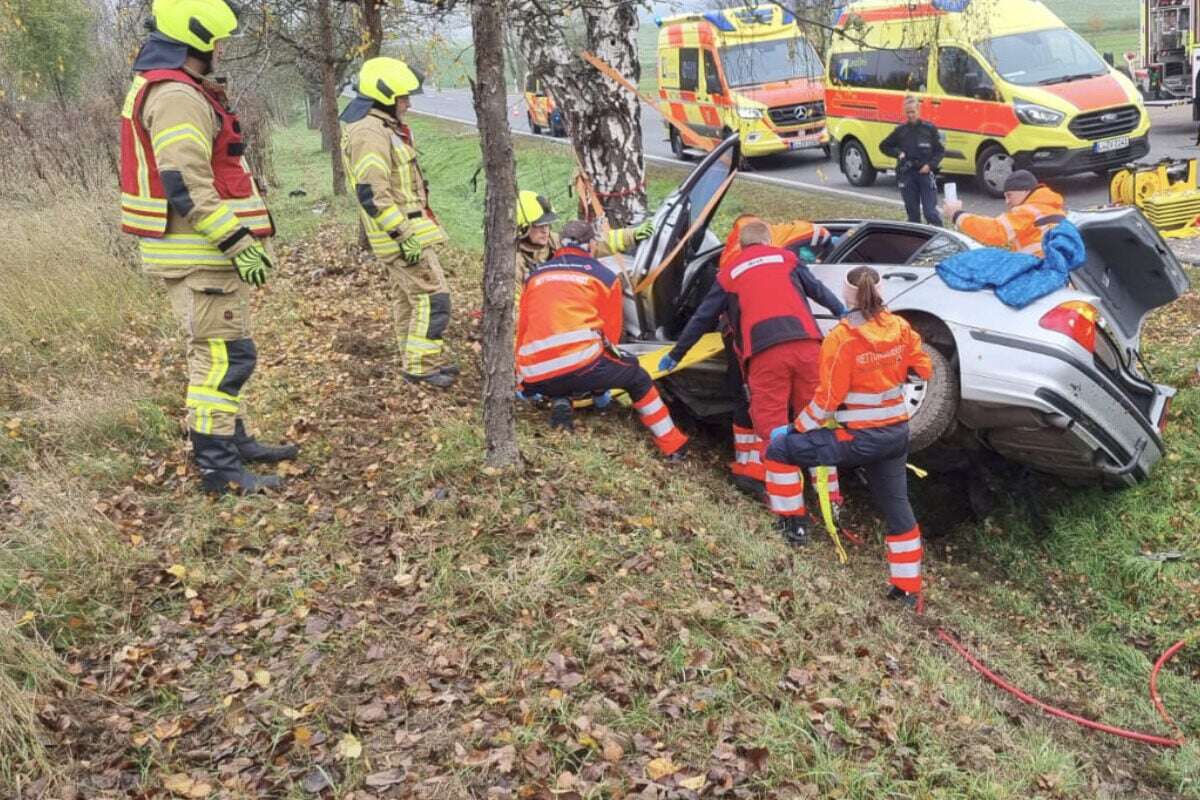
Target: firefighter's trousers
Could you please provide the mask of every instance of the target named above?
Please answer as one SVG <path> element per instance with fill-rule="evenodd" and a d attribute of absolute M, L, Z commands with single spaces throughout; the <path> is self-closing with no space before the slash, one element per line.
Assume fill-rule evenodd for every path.
<path fill-rule="evenodd" d="M 421 258 L 416 264 L 409 265 L 399 253 L 384 258 L 392 288 L 392 305 L 398 345 L 402 360 L 402 370 L 411 375 L 425 375 L 435 372 L 446 363 L 443 354 L 443 336 L 450 320 L 450 296 L 439 259 L 438 247 L 423 247 Z"/>
<path fill-rule="evenodd" d="M 250 325 L 250 290 L 233 269 L 223 270 L 199 270 L 183 278 L 164 278 L 173 311 L 186 337 L 189 378 L 186 399 L 189 430 L 212 436 L 234 436 L 235 422 L 243 413 L 242 390 L 255 368 L 257 356 Z"/>

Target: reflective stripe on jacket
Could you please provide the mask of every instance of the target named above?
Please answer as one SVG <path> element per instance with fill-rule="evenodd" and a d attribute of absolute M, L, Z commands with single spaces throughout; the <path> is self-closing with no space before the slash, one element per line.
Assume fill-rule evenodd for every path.
<path fill-rule="evenodd" d="M 341 149 L 348 187 L 357 199 L 367 237 L 374 253 L 380 257 L 400 253 L 399 242 L 415 236 L 423 247 L 445 242 L 446 235 L 429 206 L 426 183 L 419 167 L 410 129 L 375 108 L 360 118 L 342 125 Z"/>
<path fill-rule="evenodd" d="M 180 69 L 155 69 L 136 74 L 122 108 L 120 173 L 122 230 L 139 236 L 146 272 L 180 278 L 199 267 L 233 268 L 231 258 L 258 238 L 273 236 L 274 226 L 243 155 L 245 146 L 236 114 L 226 107 L 222 92 Z"/>
<path fill-rule="evenodd" d="M 868 321 L 857 311 L 841 321 L 828 335 L 822 345 L 820 363 L 820 383 L 812 401 L 796 418 L 793 426 L 802 433 L 822 427 L 832 418 L 849 428 L 876 428 L 907 421 L 908 415 L 903 389 L 910 369 L 925 380 L 932 376 L 932 363 L 921 347 L 921 338 L 903 318 L 885 311 Z"/>
<path fill-rule="evenodd" d="M 730 297 L 727 303 L 727 314 L 739 337 L 739 353 L 745 361 L 775 344 L 802 339 L 821 339 L 821 332 L 813 318 L 807 297 L 792 273 L 801 265 L 795 255 L 788 250 L 768 245 L 753 245 L 742 250 L 738 256 L 718 272 L 717 283 Z"/>
<path fill-rule="evenodd" d="M 551 260 L 535 268 L 525 283 L 519 306 L 516 343 L 516 365 L 520 382 L 541 382 L 579 369 L 599 358 L 608 343 L 619 341 L 623 327 L 622 287 L 617 275 L 583 250 L 567 247 L 559 250 Z"/>
<path fill-rule="evenodd" d="M 1063 196 L 1044 186 L 1038 186 L 1021 204 L 996 217 L 988 217 L 959 211 L 954 218 L 954 223 L 958 229 L 985 245 L 1002 248 L 1039 257 L 1043 257 L 1042 240 L 1047 233 L 1066 218 Z"/>

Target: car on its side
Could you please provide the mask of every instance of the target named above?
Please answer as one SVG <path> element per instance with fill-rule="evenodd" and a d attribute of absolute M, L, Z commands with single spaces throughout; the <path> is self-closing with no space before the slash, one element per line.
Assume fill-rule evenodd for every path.
<path fill-rule="evenodd" d="M 843 238 L 809 268 L 837 294 L 848 270 L 867 264 L 880 271 L 884 296 L 891 310 L 907 319 L 922 336 L 936 369 L 931 381 L 906 385 L 914 452 L 938 443 L 989 449 L 1010 460 L 1072 481 L 1130 485 L 1147 478 L 1166 450 L 1162 434 L 1174 388 L 1155 383 L 1142 362 L 1140 336 L 1146 315 L 1180 297 L 1188 288 L 1187 276 L 1162 238 L 1135 207 L 1072 212 L 1087 246 L 1087 259 L 1067 286 L 1018 311 L 1004 305 L 991 291 L 963 292 L 952 290 L 936 275 L 935 265 L 949 256 L 981 246 L 958 232 L 913 223 L 871 220 L 835 220 L 822 223 Z M 708 227 L 738 168 L 738 137 L 729 136 L 700 163 L 655 213 L 656 233 L 640 247 L 627 270 L 624 352 L 640 355 L 673 343 L 714 281 L 722 242 Z M 720 355 L 662 378 L 659 382 L 672 401 L 700 419 L 718 418 L 732 409 L 725 356 Z M 820 325 L 828 331 L 837 319 L 815 306 Z"/>

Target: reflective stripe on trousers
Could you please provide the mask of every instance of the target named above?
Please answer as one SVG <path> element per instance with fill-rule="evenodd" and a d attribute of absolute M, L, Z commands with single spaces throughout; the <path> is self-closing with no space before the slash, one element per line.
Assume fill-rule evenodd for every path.
<path fill-rule="evenodd" d="M 769 506 L 772 512 L 780 516 L 802 516 L 807 514 L 804 497 L 804 484 L 802 472 L 795 467 L 781 462 L 765 460 L 765 483 Z"/>
<path fill-rule="evenodd" d="M 735 424 L 731 427 L 733 432 L 734 460 L 729 466 L 734 475 L 747 477 L 754 480 L 763 481 L 765 472 L 762 460 L 763 440 L 754 433 L 753 429 L 744 427 Z"/>
<path fill-rule="evenodd" d="M 923 549 L 919 526 L 915 526 L 906 532 L 885 537 L 890 582 L 898 588 L 911 594 L 920 593 L 922 586 L 922 565 Z"/>
<path fill-rule="evenodd" d="M 656 388 L 652 386 L 649 391 L 635 406 L 641 421 L 652 433 L 656 445 L 664 455 L 670 455 L 676 452 L 687 442 L 687 438 L 675 425 L 665 404 Z"/>

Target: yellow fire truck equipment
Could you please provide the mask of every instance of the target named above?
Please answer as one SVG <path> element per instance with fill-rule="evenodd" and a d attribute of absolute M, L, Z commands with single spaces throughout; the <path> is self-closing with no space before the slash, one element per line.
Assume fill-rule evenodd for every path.
<path fill-rule="evenodd" d="M 1132 205 L 1140 208 L 1149 221 L 1166 238 L 1188 238 L 1200 234 L 1200 191 L 1197 187 L 1197 159 L 1178 160 L 1166 159 L 1156 164 L 1132 164 L 1113 173 L 1110 184 L 1110 202 L 1123 205 Z"/>

